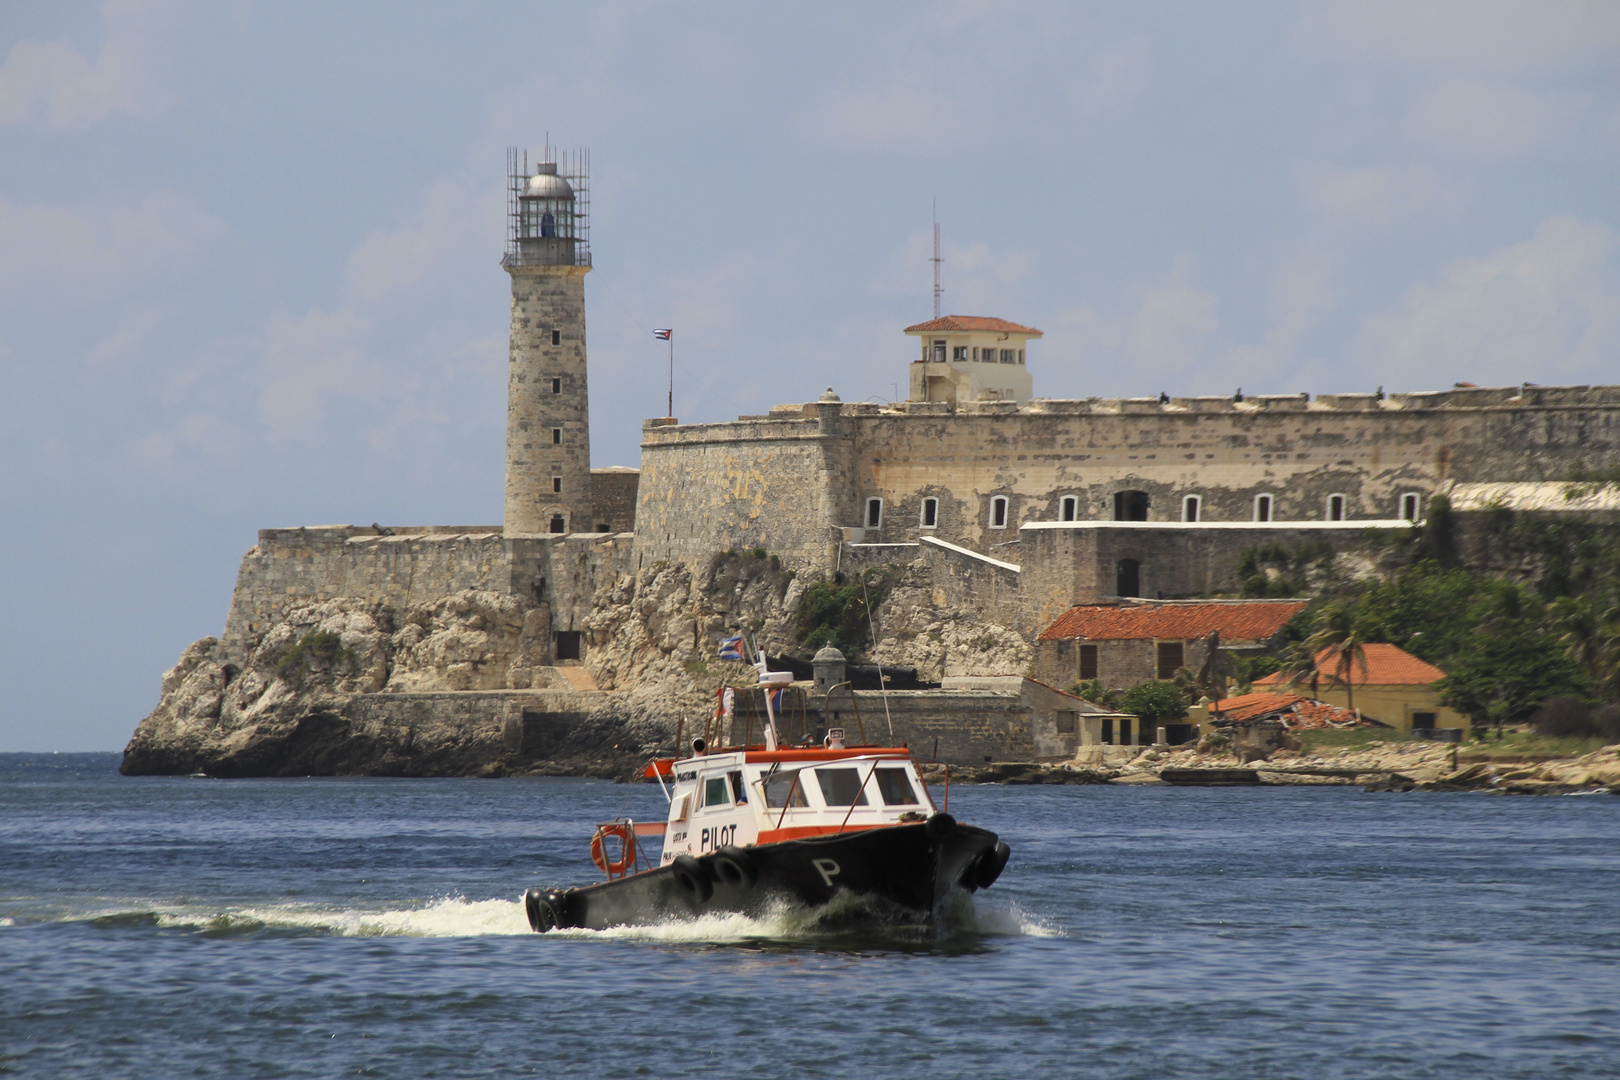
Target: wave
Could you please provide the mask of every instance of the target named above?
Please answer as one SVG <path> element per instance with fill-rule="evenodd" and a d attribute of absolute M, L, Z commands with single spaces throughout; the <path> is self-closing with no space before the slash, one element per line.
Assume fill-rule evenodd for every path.
<path fill-rule="evenodd" d="M 938 928 L 910 925 L 889 918 L 862 898 L 844 894 L 827 905 L 811 908 L 784 902 L 761 915 L 713 914 L 643 926 L 616 927 L 605 930 L 566 929 L 549 932 L 547 940 L 636 940 L 698 944 L 832 941 L 855 934 L 864 940 L 891 939 L 897 944 L 936 941 L 943 937 L 1056 937 L 1062 932 L 1005 897 L 992 899 L 960 893 L 949 900 Z M 226 938 L 288 931 L 330 936 L 443 938 L 532 935 L 521 900 L 444 897 L 422 906 L 391 909 L 344 909 L 298 904 L 255 905 L 223 910 L 201 906 L 140 905 L 60 916 L 42 921 L 86 923 L 107 930 L 152 927 Z M 17 926 L 16 920 L 7 917 L 0 925 Z"/>

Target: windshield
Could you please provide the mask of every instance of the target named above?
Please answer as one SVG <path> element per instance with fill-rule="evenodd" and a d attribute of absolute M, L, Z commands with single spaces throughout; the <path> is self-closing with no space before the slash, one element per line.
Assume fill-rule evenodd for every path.
<path fill-rule="evenodd" d="M 864 806 L 869 804 L 863 789 L 861 770 L 853 767 L 838 767 L 834 768 L 819 768 L 815 770 L 825 804 L 829 806 Z"/>
<path fill-rule="evenodd" d="M 800 777 L 800 769 L 773 773 L 764 779 L 766 805 L 773 808 L 792 807 L 807 807 L 808 803 Z"/>

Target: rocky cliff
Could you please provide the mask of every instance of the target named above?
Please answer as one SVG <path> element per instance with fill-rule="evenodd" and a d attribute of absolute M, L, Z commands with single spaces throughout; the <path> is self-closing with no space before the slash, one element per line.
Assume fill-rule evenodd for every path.
<path fill-rule="evenodd" d="M 160 703 L 139 725 L 124 754 L 126 774 L 293 775 L 500 775 L 519 771 L 626 775 L 659 745 L 671 746 L 677 719 L 702 722 L 719 683 L 752 681 L 741 665 L 716 660 L 715 640 L 744 626 L 772 653 L 800 651 L 797 618 L 806 583 L 768 558 L 728 552 L 696 570 L 683 564 L 658 564 L 600 582 L 583 623 L 586 648 L 580 666 L 545 666 L 551 621 L 544 601 L 473 588 L 406 607 L 357 597 L 288 605 L 232 647 L 210 636 L 192 644 L 163 679 Z M 1016 632 L 948 607 L 921 562 L 881 567 L 883 599 L 872 614 L 877 639 L 870 655 L 884 663 L 915 667 L 926 680 L 949 674 L 1020 674 L 1029 667 L 1029 647 Z"/>

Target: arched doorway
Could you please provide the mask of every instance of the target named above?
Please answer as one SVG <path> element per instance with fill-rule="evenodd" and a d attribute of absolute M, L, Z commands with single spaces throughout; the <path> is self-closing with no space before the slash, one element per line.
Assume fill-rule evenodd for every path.
<path fill-rule="evenodd" d="M 1114 496 L 1114 521 L 1147 521 L 1150 499 L 1146 492 L 1138 490 L 1117 491 Z"/>

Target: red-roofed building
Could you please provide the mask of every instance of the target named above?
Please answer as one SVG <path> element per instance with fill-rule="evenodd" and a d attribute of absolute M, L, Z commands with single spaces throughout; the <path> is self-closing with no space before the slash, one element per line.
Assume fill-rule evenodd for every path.
<path fill-rule="evenodd" d="M 1040 330 L 994 317 L 949 315 L 910 326 L 904 332 L 920 339 L 920 355 L 911 365 L 910 400 L 952 403 L 975 401 L 1014 401 L 1021 405 L 1028 404 L 1032 394 L 1032 379 L 1026 367 L 1026 342 L 1042 338 Z"/>
<path fill-rule="evenodd" d="M 1096 678 L 1109 688 L 1126 688 L 1151 679 L 1170 679 L 1180 668 L 1200 669 L 1207 660 L 1210 634 L 1218 634 L 1220 649 L 1245 652 L 1275 652 L 1281 645 L 1285 625 L 1308 605 L 1305 600 L 1255 600 L 1247 601 L 1128 601 L 1117 604 L 1082 605 L 1071 608 L 1046 628 L 1036 642 L 1038 677 L 1059 686 Z"/>
<path fill-rule="evenodd" d="M 1363 646 L 1365 664 L 1354 662 L 1345 678 L 1354 688 L 1354 706 L 1360 714 L 1406 732 L 1425 729 L 1466 727 L 1463 716 L 1441 705 L 1434 684 L 1447 673 L 1390 643 L 1371 643 Z M 1335 662 L 1325 651 L 1317 656 L 1318 671 L 1314 680 L 1291 684 L 1282 674 L 1271 675 L 1255 681 L 1256 691 L 1309 693 L 1313 698 L 1347 707 L 1350 699 Z"/>

